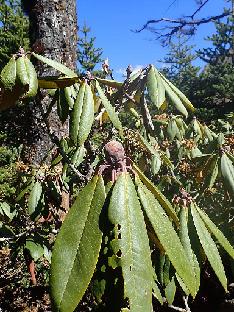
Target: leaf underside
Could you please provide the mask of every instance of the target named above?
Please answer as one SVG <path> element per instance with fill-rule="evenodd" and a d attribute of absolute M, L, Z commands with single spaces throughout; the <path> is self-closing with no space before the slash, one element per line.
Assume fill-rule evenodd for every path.
<path fill-rule="evenodd" d="M 128 298 L 130 306 L 130 310 L 133 312 L 152 312 L 152 290 L 154 286 L 153 274 L 153 270 L 151 262 L 149 244 L 143 215 L 134 185 L 129 174 L 127 173 L 119 176 L 113 189 L 108 212 L 109 219 L 115 227 L 115 231 L 118 249 L 117 255 L 119 258 L 124 280 L 124 290 L 125 298 Z"/>

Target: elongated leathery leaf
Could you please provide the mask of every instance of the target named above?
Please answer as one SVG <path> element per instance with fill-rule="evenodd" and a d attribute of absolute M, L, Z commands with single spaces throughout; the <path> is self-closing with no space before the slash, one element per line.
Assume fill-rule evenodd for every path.
<path fill-rule="evenodd" d="M 198 207 L 196 207 L 198 212 L 200 216 L 204 222 L 206 226 L 210 232 L 212 234 L 215 236 L 219 243 L 234 260 L 234 249 L 231 245 L 227 239 L 224 235 L 218 228 L 211 220 L 205 212 L 203 211 Z"/>
<path fill-rule="evenodd" d="M 168 199 L 164 196 L 154 184 L 145 176 L 137 166 L 134 162 L 133 164 L 133 168 L 134 170 L 138 175 L 140 179 L 143 183 L 154 195 L 164 209 L 168 215 L 170 217 L 171 217 L 177 226 L 179 225 L 179 221 L 175 211 L 172 206 Z"/>
<path fill-rule="evenodd" d="M 176 287 L 174 279 L 174 277 L 172 277 L 172 279 L 167 285 L 165 289 L 165 294 L 168 304 L 171 305 L 173 303 L 176 291 Z"/>
<path fill-rule="evenodd" d="M 166 91 L 166 93 L 170 99 L 172 103 L 173 103 L 178 111 L 180 111 L 186 118 L 188 115 L 188 113 L 180 98 L 178 96 L 171 88 L 166 81 L 162 79 L 162 82 Z"/>
<path fill-rule="evenodd" d="M 162 80 L 156 68 L 153 70 L 155 70 L 155 74 L 157 79 L 158 85 L 158 107 L 162 109 L 164 109 L 168 106 L 167 105 L 165 106 L 166 99 L 165 94 L 165 88 L 163 84 Z M 163 107 L 164 106 L 166 107 Z"/>
<path fill-rule="evenodd" d="M 164 76 L 160 73 L 159 73 L 162 78 L 163 79 L 164 79 L 175 93 L 176 93 L 183 103 L 185 107 L 192 111 L 195 111 L 195 108 L 194 107 L 187 97 L 174 85 Z"/>
<path fill-rule="evenodd" d="M 230 158 L 224 153 L 221 158 L 221 170 L 224 181 L 231 193 L 234 194 L 234 167 Z"/>
<path fill-rule="evenodd" d="M 34 213 L 37 206 L 39 202 L 42 192 L 42 186 L 40 182 L 38 181 L 36 181 L 33 186 L 29 196 L 28 203 L 28 212 L 31 216 Z"/>
<path fill-rule="evenodd" d="M 57 237 L 52 254 L 51 275 L 51 291 L 54 304 L 56 311 L 65 312 L 72 312 L 80 301 L 93 275 L 100 251 L 102 238 L 102 233 L 99 228 L 99 216 L 105 200 L 105 191 L 102 177 L 95 176 L 78 195 L 75 202 L 69 211 Z"/>
<path fill-rule="evenodd" d="M 118 129 L 122 135 L 122 125 L 117 114 L 114 109 L 105 95 L 98 82 L 97 80 L 96 82 L 96 87 L 102 102 L 102 103 L 106 110 L 111 121 L 116 129 Z"/>
<path fill-rule="evenodd" d="M 119 81 L 105 79 L 99 78 L 98 77 L 95 79 L 99 82 L 112 88 L 121 89 L 121 88 L 123 84 L 122 82 L 117 82 Z"/>
<path fill-rule="evenodd" d="M 144 210 L 148 218 L 151 223 L 158 238 L 170 260 L 175 269 L 193 296 L 196 294 L 196 285 L 194 279 L 194 273 L 184 249 L 176 232 L 173 227 L 171 222 L 161 206 L 152 193 L 142 184 L 138 178 L 136 180 L 138 187 L 138 193 Z"/>
<path fill-rule="evenodd" d="M 152 312 L 152 290 L 154 283 L 149 244 L 143 215 L 134 185 L 129 174 L 127 173 L 119 176 L 113 189 L 108 212 L 109 220 L 115 227 L 116 233 L 118 237 L 117 243 L 119 247 L 120 260 L 124 281 L 124 291 L 125 297 L 129 299 L 130 309 L 133 312 Z"/>
<path fill-rule="evenodd" d="M 71 116 L 70 130 L 70 134 L 71 138 L 74 142 L 76 144 L 78 139 L 78 135 L 80 123 L 82 112 L 83 104 L 85 93 L 85 87 L 86 89 L 85 82 L 80 86 L 79 92 L 73 107 L 73 110 Z"/>
<path fill-rule="evenodd" d="M 92 126 L 94 118 L 94 105 L 93 94 L 91 88 L 87 83 L 85 86 L 85 91 L 82 109 L 82 112 L 80 120 L 78 135 L 78 140 L 80 146 L 84 143 L 88 136 Z"/>
<path fill-rule="evenodd" d="M 205 225 L 198 212 L 195 205 L 192 202 L 191 207 L 191 212 L 193 217 L 193 221 L 202 246 L 210 264 L 221 283 L 225 290 L 227 290 L 227 281 L 223 265 L 217 247 Z"/>
<path fill-rule="evenodd" d="M 40 61 L 50 66 L 59 71 L 65 75 L 69 77 L 77 77 L 77 74 L 75 72 L 64 65 L 56 61 L 43 56 L 37 54 L 33 52 L 32 51 L 32 55 Z"/>
<path fill-rule="evenodd" d="M 149 71 L 147 75 L 147 88 L 151 102 L 157 107 L 159 108 L 158 103 L 158 86 L 157 79 L 155 73 L 154 67 L 151 64 Z"/>
<path fill-rule="evenodd" d="M 192 249 L 188 230 L 188 208 L 186 207 L 181 207 L 180 214 L 180 230 L 179 234 L 181 242 L 189 259 L 192 266 L 193 266 L 195 279 L 196 289 L 196 293 L 198 292 L 200 285 L 200 268 L 195 254 Z"/>

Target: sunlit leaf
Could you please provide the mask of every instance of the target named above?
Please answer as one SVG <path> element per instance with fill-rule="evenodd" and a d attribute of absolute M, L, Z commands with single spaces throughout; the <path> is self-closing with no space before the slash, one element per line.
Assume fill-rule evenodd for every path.
<path fill-rule="evenodd" d="M 232 194 L 234 194 L 234 167 L 230 158 L 224 153 L 221 158 L 221 171 L 224 181 L 225 184 Z"/>
<path fill-rule="evenodd" d="M 183 114 L 186 118 L 188 115 L 188 113 L 180 98 L 178 96 L 172 89 L 169 85 L 165 80 L 162 80 L 164 87 L 166 91 L 166 93 L 170 100 L 177 110 Z"/>
<path fill-rule="evenodd" d="M 98 82 L 97 80 L 96 83 L 96 87 L 102 102 L 102 103 L 106 110 L 109 116 L 109 117 L 115 128 L 119 130 L 122 135 L 122 125 L 119 119 L 118 115 L 115 111 L 115 110 L 105 95 Z"/>
<path fill-rule="evenodd" d="M 50 281 L 52 298 L 56 309 L 61 312 L 72 312 L 78 304 L 86 290 L 93 274 L 97 263 L 102 239 L 102 233 L 99 227 L 99 223 L 100 213 L 105 200 L 105 190 L 103 181 L 101 177 L 95 176 L 78 195 L 75 202 L 69 211 L 57 237 L 52 254 L 51 273 L 51 277 Z"/>
<path fill-rule="evenodd" d="M 118 250 L 117 255 L 119 258 L 122 269 L 124 281 L 124 295 L 129 301 L 131 311 L 141 312 L 144 311 L 151 312 L 152 310 L 153 271 L 151 261 L 151 256 L 147 234 L 143 215 L 134 185 L 129 174 L 127 173 L 119 176 L 114 186 L 108 210 L 109 221 L 115 226 L 115 236 L 117 237 L 116 246 Z"/>
<path fill-rule="evenodd" d="M 32 52 L 32 55 L 40 61 L 50 66 L 59 71 L 65 75 L 69 77 L 77 77 L 77 75 L 74 71 L 70 69 L 66 66 L 54 60 L 48 58 L 41 55 L 35 54 L 37 53 Z"/>
<path fill-rule="evenodd" d="M 231 245 L 227 239 L 224 235 L 218 228 L 211 220 L 205 212 L 198 207 L 196 207 L 197 210 L 200 216 L 211 234 L 215 236 L 219 243 L 234 260 L 234 249 Z"/>
<path fill-rule="evenodd" d="M 179 225 L 179 221 L 174 209 L 169 201 L 159 190 L 141 171 L 134 162 L 133 164 L 133 168 L 134 170 L 138 175 L 140 179 L 143 183 L 154 195 L 166 212 L 170 218 L 174 221 L 177 226 Z"/>
<path fill-rule="evenodd" d="M 113 80 L 104 79 L 96 77 L 96 80 L 99 82 L 112 88 L 121 89 L 121 88 L 123 84 L 124 83 Z"/>
<path fill-rule="evenodd" d="M 183 281 L 190 291 L 193 296 L 196 294 L 196 285 L 195 285 L 193 268 L 191 268 L 190 263 L 188 258 L 177 234 L 173 227 L 171 222 L 163 209 L 152 193 L 137 179 L 138 191 L 139 197 L 145 212 L 154 229 L 155 232 L 167 255 L 175 269 Z"/>
<path fill-rule="evenodd" d="M 165 294 L 168 304 L 171 305 L 173 303 L 176 291 L 176 287 L 174 279 L 174 276 L 172 279 L 167 285 L 165 289 Z"/>
<path fill-rule="evenodd" d="M 222 262 L 219 252 L 215 243 L 211 237 L 211 236 L 199 214 L 195 205 L 192 202 L 191 207 L 191 212 L 193 217 L 193 221 L 196 228 L 197 233 L 199 237 L 200 242 L 202 246 L 210 264 L 218 278 L 225 290 L 227 290 L 227 280 Z"/>
<path fill-rule="evenodd" d="M 195 108 L 194 107 L 187 97 L 176 87 L 164 76 L 160 73 L 160 75 L 168 84 L 172 89 L 179 97 L 183 103 L 185 107 L 193 112 L 195 111 Z"/>
<path fill-rule="evenodd" d="M 179 234 L 181 242 L 189 259 L 191 265 L 192 265 L 194 272 L 194 279 L 196 287 L 196 293 L 198 292 L 200 285 L 200 268 L 195 254 L 193 250 L 192 249 L 189 235 L 188 224 L 188 208 L 186 207 L 181 207 L 180 212 L 180 229 Z"/>
<path fill-rule="evenodd" d="M 40 182 L 38 181 L 36 181 L 33 186 L 29 196 L 28 203 L 28 212 L 30 215 L 34 214 L 34 213 L 36 209 L 42 194 L 42 186 Z"/>

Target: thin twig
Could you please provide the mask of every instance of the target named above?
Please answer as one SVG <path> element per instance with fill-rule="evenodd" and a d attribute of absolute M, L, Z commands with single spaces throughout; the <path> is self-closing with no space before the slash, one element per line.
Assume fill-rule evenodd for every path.
<path fill-rule="evenodd" d="M 188 305 L 188 296 L 185 297 L 184 295 L 183 298 L 185 304 L 186 310 L 187 312 L 191 312 L 191 311 Z"/>
<path fill-rule="evenodd" d="M 27 234 L 27 232 L 22 232 L 24 233 L 17 234 L 11 237 L 2 237 L 0 238 L 0 242 L 6 242 L 4 241 L 14 240 L 19 238 Z"/>
<path fill-rule="evenodd" d="M 185 34 L 189 36 L 193 35 L 195 27 L 211 22 L 213 22 L 230 15 L 232 13 L 231 9 L 226 11 L 221 14 L 199 19 L 194 19 L 195 15 L 207 4 L 209 0 L 205 0 L 196 10 L 193 14 L 180 18 L 175 19 L 162 17 L 164 18 L 148 20 L 140 29 L 133 31 L 137 33 L 141 32 L 146 29 L 156 34 L 156 39 L 162 39 L 170 41 L 173 35 L 180 32 Z M 167 32 L 163 33 L 161 28 L 155 28 L 149 25 L 156 24 L 161 24 L 163 23 L 167 23 L 164 29 Z M 186 29 L 186 27 L 191 27 L 190 29 Z"/>

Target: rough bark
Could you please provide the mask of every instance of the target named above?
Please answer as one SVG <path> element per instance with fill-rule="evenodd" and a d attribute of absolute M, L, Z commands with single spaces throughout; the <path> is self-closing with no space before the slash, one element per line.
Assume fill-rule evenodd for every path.
<path fill-rule="evenodd" d="M 75 71 L 77 58 L 76 52 L 77 42 L 77 29 L 76 0 L 55 0 L 51 1 L 45 0 L 34 0 L 26 7 L 30 22 L 30 45 L 33 51 L 47 57 L 59 61 Z M 50 102 L 50 98 L 46 91 L 41 91 L 40 96 L 35 102 L 30 104 L 28 113 L 29 123 L 28 132 L 27 136 L 28 140 L 28 146 L 25 155 L 26 160 L 33 164 L 40 164 L 45 159 L 53 145 L 48 135 L 46 126 L 41 117 L 41 107 L 45 112 Z M 67 135 L 68 131 L 68 123 L 62 125 L 57 117 L 55 104 L 48 119 L 48 123 L 52 131 L 60 138 Z M 35 65 L 40 76 L 55 76 L 60 73 L 38 61 Z"/>

